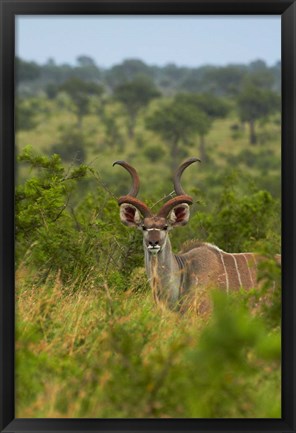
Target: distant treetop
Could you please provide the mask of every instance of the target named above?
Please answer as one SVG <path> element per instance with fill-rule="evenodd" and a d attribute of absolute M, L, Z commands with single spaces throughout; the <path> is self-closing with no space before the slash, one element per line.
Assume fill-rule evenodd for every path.
<path fill-rule="evenodd" d="M 48 85 L 60 86 L 69 79 L 78 78 L 83 81 L 93 82 L 102 86 L 110 93 L 120 86 L 133 81 L 139 77 L 147 77 L 162 94 L 172 95 L 179 92 L 209 93 L 218 96 L 235 97 L 239 94 L 247 79 L 260 87 L 280 93 L 281 87 L 281 61 L 270 67 L 262 60 L 258 59 L 248 64 L 231 64 L 224 66 L 205 65 L 197 68 L 178 66 L 172 63 L 162 66 L 148 65 L 140 59 L 126 59 L 121 63 L 108 68 L 99 67 L 92 58 L 86 55 L 80 55 L 76 60 L 76 65 L 61 64 L 57 65 L 52 58 L 43 65 L 32 62 L 25 61 L 19 58 L 16 59 L 17 83 L 19 96 L 26 95 L 34 95 L 41 91 L 45 92 Z"/>

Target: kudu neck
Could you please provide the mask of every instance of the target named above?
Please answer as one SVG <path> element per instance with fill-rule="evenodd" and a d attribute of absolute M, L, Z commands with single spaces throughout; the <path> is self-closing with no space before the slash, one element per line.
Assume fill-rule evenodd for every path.
<path fill-rule="evenodd" d="M 154 297 L 156 302 L 161 302 L 166 304 L 170 307 L 173 308 L 179 297 L 180 275 L 179 267 L 172 250 L 170 239 L 167 237 L 166 242 L 161 251 L 155 255 L 148 252 L 144 245 L 145 257 L 145 263 L 146 271 Z"/>

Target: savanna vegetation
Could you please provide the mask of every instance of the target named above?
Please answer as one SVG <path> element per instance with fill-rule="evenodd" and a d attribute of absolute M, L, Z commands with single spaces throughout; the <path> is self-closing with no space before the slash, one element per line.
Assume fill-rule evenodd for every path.
<path fill-rule="evenodd" d="M 16 102 L 17 154 L 16 223 L 16 286 L 17 308 L 16 335 L 16 417 L 105 417 L 148 418 L 152 417 L 253 418 L 275 418 L 281 416 L 281 273 L 273 255 L 280 253 L 280 170 L 281 150 L 280 85 L 279 64 L 269 69 L 262 60 L 246 65 L 231 65 L 226 67 L 180 68 L 174 65 L 151 67 L 138 60 L 129 60 L 108 70 L 102 70 L 88 57 L 80 56 L 76 67 L 57 65 L 51 60 L 44 66 L 17 60 L 18 89 Z M 260 268 L 261 288 L 228 294 L 212 290 L 212 313 L 199 316 L 190 311 L 182 315 L 160 309 L 154 304 L 145 274 L 141 234 L 122 225 L 119 219 L 117 197 L 128 192 L 131 180 L 125 171 L 111 166 L 115 160 L 122 159 L 137 167 L 141 179 L 140 198 L 156 209 L 172 192 L 171 171 L 187 156 L 198 156 L 203 162 L 187 170 L 182 180 L 185 190 L 195 199 L 189 224 L 172 232 L 171 239 L 176 252 L 188 238 L 211 242 L 228 252 L 257 251 L 266 257 Z"/>

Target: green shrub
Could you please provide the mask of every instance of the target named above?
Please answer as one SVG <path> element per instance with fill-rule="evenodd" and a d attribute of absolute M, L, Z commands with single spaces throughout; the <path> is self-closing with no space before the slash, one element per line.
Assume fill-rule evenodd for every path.
<path fill-rule="evenodd" d="M 234 180 L 229 179 L 226 184 L 218 202 L 211 212 L 198 212 L 192 219 L 191 223 L 198 228 L 204 239 L 215 244 L 225 251 L 232 252 L 240 252 L 252 249 L 258 250 L 258 246 L 262 246 L 263 240 L 267 244 L 271 244 L 275 254 L 279 252 L 280 248 L 280 214 L 278 202 L 272 197 L 270 193 L 264 190 L 249 189 L 249 194 L 242 194 L 240 190 L 233 184 Z"/>
<path fill-rule="evenodd" d="M 56 155 L 48 157 L 34 155 L 31 150 L 25 149 L 23 153 L 19 156 L 19 160 L 28 164 L 34 169 L 34 176 L 30 177 L 24 184 L 17 187 L 16 200 L 17 261 L 26 263 L 38 270 L 38 275 L 45 277 L 50 273 L 61 271 L 62 281 L 72 281 L 76 279 L 81 283 L 87 280 L 89 273 L 95 274 L 100 281 L 105 279 L 115 271 L 128 273 L 133 259 L 132 253 L 135 245 L 134 239 L 122 226 L 118 217 L 118 206 L 116 202 L 102 186 L 96 187 L 92 184 L 93 193 L 87 193 L 82 187 L 83 179 L 89 171 L 86 166 L 81 165 L 76 168 L 65 168 L 61 163 L 60 156 Z M 126 259 L 127 252 L 131 259 Z"/>

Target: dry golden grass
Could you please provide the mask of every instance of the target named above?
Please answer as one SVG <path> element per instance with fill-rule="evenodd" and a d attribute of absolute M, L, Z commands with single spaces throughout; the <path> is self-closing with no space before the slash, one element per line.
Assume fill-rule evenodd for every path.
<path fill-rule="evenodd" d="M 151 292 L 139 293 L 132 290 L 122 293 L 117 293 L 105 286 L 92 291 L 74 291 L 72 287 L 63 286 L 59 273 L 53 277 L 49 276 L 47 282 L 28 284 L 31 279 L 29 272 L 21 265 L 16 274 L 17 295 L 16 314 L 18 327 L 16 347 L 17 364 L 20 368 L 17 377 L 17 398 L 16 403 L 18 417 L 64 417 L 81 416 L 81 406 L 84 399 L 90 399 L 87 416 L 98 416 L 98 410 L 109 411 L 108 407 L 98 409 L 104 403 L 103 392 L 113 380 L 113 372 L 109 369 L 110 361 L 119 356 L 128 369 L 133 368 L 128 356 L 114 332 L 123 332 L 123 341 L 129 328 L 138 332 L 144 322 L 143 332 L 147 333 L 148 340 L 141 348 L 141 361 L 147 370 L 159 349 L 165 359 L 165 345 L 183 333 L 189 346 L 194 344 L 197 334 L 202 328 L 202 322 L 195 314 L 179 315 L 166 310 L 160 310 L 153 304 Z M 36 364 L 36 395 L 29 405 L 22 396 L 24 384 L 22 383 L 25 366 L 21 365 L 29 351 Z M 96 393 L 101 395 L 92 401 L 89 391 L 95 381 L 97 388 Z M 157 384 L 157 378 L 146 384 L 151 391 Z M 66 410 L 60 401 L 62 395 L 66 402 Z M 44 367 L 38 363 L 38 358 L 44 360 Z M 78 371 L 78 378 L 73 377 L 73 371 Z M 187 332 L 190 328 L 196 331 L 191 335 Z M 100 366 L 96 367 L 96 359 Z M 164 340 L 166 344 L 162 347 Z"/>

